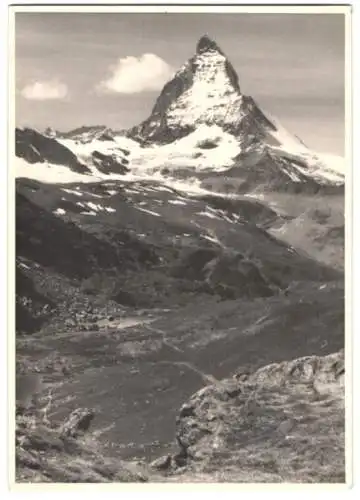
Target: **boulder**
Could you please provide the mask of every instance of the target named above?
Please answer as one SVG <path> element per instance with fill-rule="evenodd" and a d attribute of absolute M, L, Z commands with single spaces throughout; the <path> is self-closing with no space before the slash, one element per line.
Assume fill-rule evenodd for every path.
<path fill-rule="evenodd" d="M 87 408 L 81 409 L 80 408 L 73 411 L 63 425 L 61 431 L 61 436 L 66 437 L 70 437 L 74 438 L 81 434 L 85 433 L 89 428 L 91 423 L 95 416 L 95 414 L 93 410 Z"/>

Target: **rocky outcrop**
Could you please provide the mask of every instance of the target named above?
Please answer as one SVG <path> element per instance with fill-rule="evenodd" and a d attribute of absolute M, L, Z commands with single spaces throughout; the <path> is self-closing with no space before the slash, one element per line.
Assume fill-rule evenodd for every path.
<path fill-rule="evenodd" d="M 86 409 L 78 409 L 74 410 L 65 422 L 62 427 L 61 432 L 61 436 L 72 437 L 77 437 L 85 432 L 89 430 L 90 425 L 95 416 L 95 414 L 93 410 L 85 408 Z"/>
<path fill-rule="evenodd" d="M 266 297 L 278 292 L 278 287 L 273 289 L 270 282 L 262 274 L 256 265 L 239 253 L 225 252 L 220 252 L 213 249 L 200 249 L 194 251 L 190 251 L 175 268 L 174 275 L 183 279 L 187 279 L 201 283 L 201 290 L 210 293 L 216 293 L 223 298 L 232 299 L 240 297 Z"/>
<path fill-rule="evenodd" d="M 262 482 L 345 482 L 344 429 L 344 354 L 342 350 L 327 356 L 313 356 L 272 364 L 251 373 L 239 370 L 232 379 L 223 380 L 202 389 L 181 407 L 177 420 L 176 438 L 180 451 L 169 459 L 159 463 L 167 466 L 167 473 L 180 481 L 190 477 L 194 480 L 213 481 Z"/>
<path fill-rule="evenodd" d="M 118 160 L 118 156 L 109 154 L 104 154 L 98 151 L 93 151 L 92 156 L 95 165 L 100 172 L 107 174 L 115 173 L 121 175 L 127 174 L 130 170 L 127 166 L 129 164 L 129 160 L 126 158 L 122 158 L 120 162 Z"/>

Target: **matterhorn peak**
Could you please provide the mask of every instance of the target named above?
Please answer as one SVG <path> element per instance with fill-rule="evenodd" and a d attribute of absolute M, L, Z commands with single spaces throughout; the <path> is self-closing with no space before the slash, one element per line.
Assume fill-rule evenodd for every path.
<path fill-rule="evenodd" d="M 196 47 L 196 52 L 197 54 L 201 54 L 204 52 L 210 51 L 217 52 L 223 55 L 224 55 L 220 48 L 214 40 L 207 35 L 203 35 L 199 40 Z"/>
<path fill-rule="evenodd" d="M 255 151 L 264 154 L 270 142 L 273 147 L 280 147 L 280 142 L 277 137 L 277 129 L 272 120 L 265 115 L 252 97 L 242 94 L 240 88 L 236 71 L 227 57 L 214 40 L 207 35 L 203 35 L 197 43 L 195 54 L 179 69 L 173 78 L 165 85 L 154 106 L 150 117 L 142 123 L 128 131 L 128 136 L 144 144 L 149 143 L 165 144 L 173 142 L 201 129 L 203 134 L 210 133 L 214 130 L 218 130 L 233 137 L 244 156 Z M 294 140 L 296 144 L 300 142 Z"/>
<path fill-rule="evenodd" d="M 150 117 L 139 125 L 129 130 L 128 135 L 133 138 L 147 142 L 168 143 L 185 136 L 192 132 L 199 126 L 218 126 L 235 135 L 244 114 L 243 99 L 235 70 L 223 51 L 219 47 L 216 42 L 207 35 L 203 35 L 197 43 L 195 54 L 178 70 L 173 79 L 166 83 L 152 110 Z"/>

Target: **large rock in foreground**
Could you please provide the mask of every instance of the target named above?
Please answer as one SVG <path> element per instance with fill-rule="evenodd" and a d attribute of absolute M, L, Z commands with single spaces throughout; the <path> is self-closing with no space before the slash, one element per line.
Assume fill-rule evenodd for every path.
<path fill-rule="evenodd" d="M 240 372 L 231 379 L 206 387 L 198 392 L 181 408 L 177 423 L 177 439 L 180 449 L 169 464 L 168 479 L 177 481 L 274 482 L 323 482 L 340 483 L 345 481 L 344 428 L 344 353 L 340 352 L 323 357 L 313 356 L 302 358 L 289 362 L 271 364 L 251 374 Z"/>

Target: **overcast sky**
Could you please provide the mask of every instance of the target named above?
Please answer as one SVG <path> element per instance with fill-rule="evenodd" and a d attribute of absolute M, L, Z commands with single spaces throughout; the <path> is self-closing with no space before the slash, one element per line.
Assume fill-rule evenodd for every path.
<path fill-rule="evenodd" d="M 126 128 L 138 123 L 148 116 L 159 92 L 174 70 L 178 69 L 194 53 L 197 40 L 205 33 L 214 38 L 233 64 L 238 74 L 242 92 L 253 96 L 263 109 L 276 116 L 289 131 L 299 136 L 307 145 L 320 151 L 343 154 L 344 130 L 344 16 L 340 14 L 182 14 L 16 13 L 16 121 L 19 126 L 27 125 L 42 129 L 49 125 L 63 131 L 85 124 L 103 124 L 116 129 Z"/>

